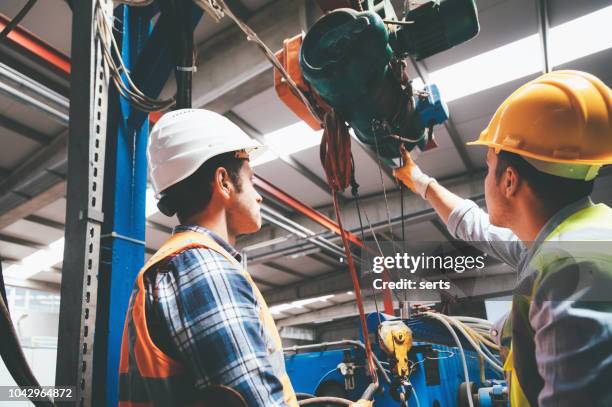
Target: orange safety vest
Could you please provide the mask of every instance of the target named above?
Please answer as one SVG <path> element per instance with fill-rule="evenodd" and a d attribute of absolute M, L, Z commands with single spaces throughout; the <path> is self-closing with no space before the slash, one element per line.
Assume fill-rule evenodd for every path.
<path fill-rule="evenodd" d="M 202 400 L 203 394 L 195 386 L 185 367 L 178 361 L 170 357 L 157 347 L 151 338 L 147 327 L 145 311 L 146 295 L 143 278 L 145 272 L 157 264 L 189 248 L 205 248 L 213 250 L 224 256 L 230 263 L 240 266 L 245 277 L 251 285 L 259 306 L 259 316 L 265 331 L 268 352 L 273 370 L 283 387 L 284 401 L 291 407 L 298 407 L 296 396 L 285 369 L 281 340 L 274 321 L 262 295 L 250 276 L 231 255 L 210 237 L 199 232 L 184 232 L 175 234 L 152 256 L 139 273 L 130 300 L 125 322 L 122 340 L 119 375 L 119 407 L 135 407 L 166 406 L 221 407 L 208 405 Z"/>

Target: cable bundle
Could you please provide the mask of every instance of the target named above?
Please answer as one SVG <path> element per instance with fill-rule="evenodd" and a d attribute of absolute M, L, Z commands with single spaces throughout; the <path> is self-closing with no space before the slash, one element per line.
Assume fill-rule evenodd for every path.
<path fill-rule="evenodd" d="M 167 110 L 175 104 L 175 98 L 165 99 L 154 99 L 144 94 L 133 82 L 121 56 L 121 52 L 117 44 L 112 31 L 112 26 L 113 16 L 107 14 L 101 0 L 96 2 L 95 19 L 104 59 L 109 69 L 110 75 L 120 94 L 130 102 L 135 107 L 142 111 L 151 112 Z M 130 0 L 125 4 L 136 5 L 145 5 L 146 0 L 142 1 Z M 114 51 L 117 63 L 113 57 Z M 123 75 L 126 82 L 124 82 Z"/>
<path fill-rule="evenodd" d="M 463 347 L 455 331 L 455 329 L 461 333 L 484 360 L 491 365 L 493 369 L 503 374 L 504 370 L 500 363 L 486 347 L 499 351 L 499 347 L 494 343 L 489 332 L 491 325 L 489 321 L 477 318 L 460 316 L 449 316 L 442 314 L 431 312 L 424 312 L 422 315 L 435 319 L 442 323 L 449 331 L 456 343 L 459 350 L 464 372 L 466 382 L 469 382 L 469 376 L 465 354 Z M 475 407 L 469 385 L 466 389 L 470 407 Z"/>

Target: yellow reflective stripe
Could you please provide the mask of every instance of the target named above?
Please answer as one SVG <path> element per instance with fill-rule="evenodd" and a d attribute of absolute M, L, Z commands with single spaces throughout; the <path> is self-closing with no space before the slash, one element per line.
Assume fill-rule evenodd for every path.
<path fill-rule="evenodd" d="M 577 230 L 600 229 L 612 229 L 612 209 L 604 204 L 596 204 L 583 209 L 571 215 L 555 228 L 546 238 L 547 241 L 554 238 L 561 234 L 571 232 Z"/>
<path fill-rule="evenodd" d="M 514 368 L 514 362 L 513 357 L 512 346 L 511 344 L 510 350 L 506 359 L 503 366 L 503 370 L 510 373 L 509 393 L 510 399 L 510 407 L 531 407 L 520 385 L 516 371 Z"/>

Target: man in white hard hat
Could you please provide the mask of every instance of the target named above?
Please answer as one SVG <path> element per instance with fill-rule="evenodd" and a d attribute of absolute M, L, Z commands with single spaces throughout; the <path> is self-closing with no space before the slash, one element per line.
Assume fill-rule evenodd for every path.
<path fill-rule="evenodd" d="M 496 339 L 502 345 L 508 345 L 504 368 L 510 380 L 510 401 L 512 407 L 540 407 L 612 406 L 612 243 L 612 209 L 603 204 L 594 204 L 590 198 L 594 179 L 602 165 L 612 164 L 612 90 L 597 78 L 579 71 L 554 71 L 527 83 L 506 99 L 478 140 L 469 144 L 486 146 L 488 171 L 484 183 L 487 214 L 471 200 L 464 200 L 439 184 L 416 165 L 406 150 L 401 151 L 406 165 L 396 171 L 396 177 L 431 204 L 454 237 L 467 241 L 515 268 L 519 282 L 513 298 L 511 313 Z"/>
<path fill-rule="evenodd" d="M 177 214 L 180 225 L 174 228 L 173 235 L 145 265 L 139 274 L 131 297 L 123 335 L 120 368 L 119 405 L 192 406 L 297 406 L 296 396 L 285 370 L 281 341 L 273 319 L 261 294 L 249 275 L 242 267 L 240 255 L 233 247 L 238 235 L 257 232 L 261 226 L 260 205 L 263 199 L 252 186 L 253 172 L 248 161 L 262 151 L 262 146 L 225 117 L 210 111 L 198 109 L 184 109 L 165 114 L 152 130 L 148 150 L 151 180 L 162 212 L 169 216 Z"/>

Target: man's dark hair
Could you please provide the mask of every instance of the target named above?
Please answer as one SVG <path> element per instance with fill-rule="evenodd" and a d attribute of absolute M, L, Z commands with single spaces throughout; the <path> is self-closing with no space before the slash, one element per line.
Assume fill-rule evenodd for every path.
<path fill-rule="evenodd" d="M 582 198 L 589 196 L 593 190 L 594 180 L 588 181 L 565 178 L 545 173 L 538 170 L 518 154 L 505 151 L 499 151 L 495 175 L 498 183 L 507 167 L 513 167 L 525 182 L 527 182 L 536 195 L 547 209 L 553 210 L 557 210 Z"/>
<path fill-rule="evenodd" d="M 208 206 L 212 197 L 214 175 L 217 169 L 221 167 L 226 169 L 231 181 L 240 193 L 241 187 L 239 176 L 239 172 L 246 159 L 236 158 L 234 152 L 229 152 L 211 158 L 198 168 L 193 174 L 164 191 L 158 205 L 161 212 L 168 216 L 172 216 L 176 213 L 179 220 L 182 223 L 190 217 Z"/>

